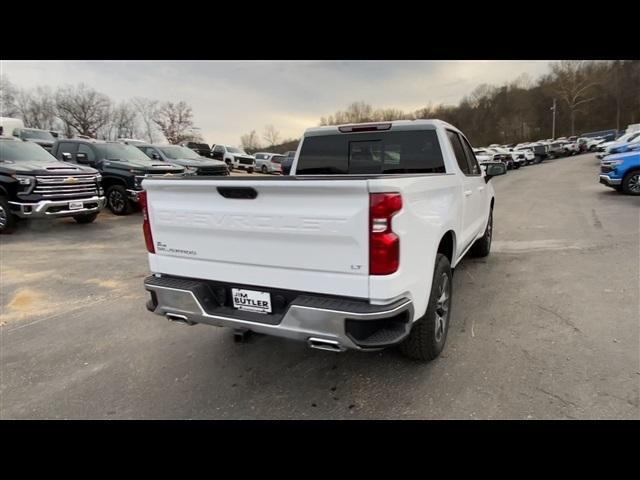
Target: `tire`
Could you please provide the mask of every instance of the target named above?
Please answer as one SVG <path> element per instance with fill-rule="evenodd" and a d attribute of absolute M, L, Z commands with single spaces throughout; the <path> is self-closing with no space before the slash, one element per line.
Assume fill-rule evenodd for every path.
<path fill-rule="evenodd" d="M 90 214 L 86 214 L 75 216 L 73 217 L 75 221 L 79 224 L 86 224 L 94 222 L 98 215 L 98 213 L 94 213 Z"/>
<path fill-rule="evenodd" d="M 5 234 L 12 233 L 16 227 L 17 217 L 11 213 L 10 207 L 8 201 L 5 196 L 0 196 L 0 234 Z"/>
<path fill-rule="evenodd" d="M 442 351 L 445 344 L 451 316 L 452 280 L 451 264 L 445 255 L 438 253 L 436 257 L 433 279 L 428 305 L 424 316 L 415 322 L 408 337 L 399 345 L 400 352 L 407 357 L 415 360 L 428 361 L 435 359 Z"/>
<path fill-rule="evenodd" d="M 473 246 L 471 247 L 470 252 L 473 256 L 481 258 L 489 255 L 491 246 L 493 226 L 493 209 L 491 208 L 489 216 L 487 225 L 484 233 L 482 237 L 476 240 Z"/>
<path fill-rule="evenodd" d="M 230 173 L 233 171 L 233 164 L 231 162 L 227 162 L 227 166 Z"/>
<path fill-rule="evenodd" d="M 262 165 L 261 170 L 263 174 L 267 174 L 268 173 L 268 169 L 267 169 L 266 165 Z"/>
<path fill-rule="evenodd" d="M 624 194 L 631 195 L 640 195 L 640 169 L 636 169 L 630 171 L 624 176 L 622 184 L 622 190 Z"/>
<path fill-rule="evenodd" d="M 254 169 L 253 168 L 249 168 L 248 167 L 247 172 L 250 174 L 254 173 Z"/>
<path fill-rule="evenodd" d="M 127 197 L 127 193 L 124 187 L 119 185 L 113 185 L 107 189 L 106 196 L 109 209 L 116 215 L 129 215 L 132 211 L 132 205 Z"/>

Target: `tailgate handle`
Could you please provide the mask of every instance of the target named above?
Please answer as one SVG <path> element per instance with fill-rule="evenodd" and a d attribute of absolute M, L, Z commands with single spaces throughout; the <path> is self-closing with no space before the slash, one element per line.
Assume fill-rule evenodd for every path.
<path fill-rule="evenodd" d="M 217 187 L 218 192 L 225 198 L 234 199 L 255 199 L 258 193 L 254 188 L 248 187 Z"/>

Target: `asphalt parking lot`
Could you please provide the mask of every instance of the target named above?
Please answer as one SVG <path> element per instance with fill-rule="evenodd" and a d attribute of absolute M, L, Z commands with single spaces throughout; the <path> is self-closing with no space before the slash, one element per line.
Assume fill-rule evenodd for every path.
<path fill-rule="evenodd" d="M 393 350 L 370 354 L 353 352 L 338 354 L 313 350 L 300 343 L 260 335 L 243 344 L 235 344 L 230 330 L 206 326 L 177 326 L 145 310 L 147 295 L 141 284 L 148 271 L 140 213 L 121 218 L 103 212 L 94 224 L 80 226 L 70 219 L 51 222 L 21 222 L 17 233 L 0 237 L 0 324 L 0 419 L 551 419 L 640 419 L 640 197 L 625 196 L 598 184 L 596 156 L 589 154 L 544 162 L 495 178 L 496 200 L 492 254 L 486 259 L 464 259 L 454 275 L 453 317 L 447 345 L 441 357 L 428 365 L 409 361 Z"/>

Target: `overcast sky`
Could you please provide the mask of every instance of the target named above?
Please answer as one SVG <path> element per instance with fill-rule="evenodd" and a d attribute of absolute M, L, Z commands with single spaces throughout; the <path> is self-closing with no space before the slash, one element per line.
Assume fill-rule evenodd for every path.
<path fill-rule="evenodd" d="M 17 86 L 27 88 L 43 85 L 54 87 L 83 82 L 118 101 L 138 96 L 165 101 L 185 101 L 193 107 L 195 123 L 208 143 L 226 143 L 237 146 L 241 135 L 255 129 L 261 134 L 265 125 L 272 124 L 281 132 L 283 138 L 298 138 L 307 127 L 318 125 L 321 116 L 327 116 L 345 108 L 352 102 L 361 100 L 381 108 L 396 108 L 412 111 L 428 104 L 455 104 L 478 85 L 485 83 L 500 85 L 526 73 L 534 80 L 548 71 L 548 61 L 154 61 L 0 61 L 0 70 Z"/>

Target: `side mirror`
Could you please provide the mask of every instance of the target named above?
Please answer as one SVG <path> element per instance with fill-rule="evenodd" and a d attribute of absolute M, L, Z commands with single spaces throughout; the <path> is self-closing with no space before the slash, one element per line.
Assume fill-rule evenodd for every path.
<path fill-rule="evenodd" d="M 64 161 L 70 162 L 72 159 L 72 158 L 71 154 L 67 152 L 63 152 L 62 155 L 63 162 Z"/>
<path fill-rule="evenodd" d="M 76 155 L 76 159 L 77 163 L 81 163 L 85 164 L 88 163 L 87 155 L 84 153 L 77 153 Z"/>
<path fill-rule="evenodd" d="M 155 160 L 160 160 L 160 157 L 158 153 L 154 152 L 151 154 L 151 158 Z"/>
<path fill-rule="evenodd" d="M 485 181 L 487 182 L 493 177 L 503 175 L 507 173 L 506 165 L 500 162 L 501 163 L 491 163 L 485 164 Z"/>

